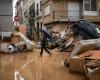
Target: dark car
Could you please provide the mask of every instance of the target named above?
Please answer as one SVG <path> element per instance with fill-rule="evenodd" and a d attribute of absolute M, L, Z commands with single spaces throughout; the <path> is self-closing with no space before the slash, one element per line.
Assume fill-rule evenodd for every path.
<path fill-rule="evenodd" d="M 90 39 L 99 38 L 100 37 L 100 33 L 97 32 L 96 25 L 92 23 L 88 22 L 84 20 L 81 20 L 77 22 L 73 25 L 73 29 L 72 29 L 74 34 L 78 34 L 82 35 L 82 36 Z"/>

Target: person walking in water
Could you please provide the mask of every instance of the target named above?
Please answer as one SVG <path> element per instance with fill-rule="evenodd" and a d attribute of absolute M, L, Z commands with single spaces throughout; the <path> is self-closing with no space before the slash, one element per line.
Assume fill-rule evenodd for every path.
<path fill-rule="evenodd" d="M 47 46 L 47 39 L 51 37 L 48 36 L 48 34 L 44 33 L 43 36 L 41 43 L 41 50 L 40 55 L 42 58 L 43 52 L 44 49 L 50 56 L 52 55 L 47 48 L 46 44 Z M 43 32 L 43 31 L 42 30 L 42 32 Z"/>

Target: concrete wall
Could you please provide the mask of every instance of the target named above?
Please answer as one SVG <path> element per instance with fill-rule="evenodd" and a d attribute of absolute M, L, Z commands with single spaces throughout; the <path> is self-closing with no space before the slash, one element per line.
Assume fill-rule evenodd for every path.
<path fill-rule="evenodd" d="M 0 23 L 2 27 L 2 31 L 5 32 L 12 32 L 13 30 L 13 21 L 12 17 L 13 13 L 12 2 L 12 0 L 0 0 Z"/>
<path fill-rule="evenodd" d="M 43 23 L 44 24 L 46 24 L 51 23 L 55 21 L 66 21 L 67 15 L 67 1 L 65 0 L 59 1 L 55 0 L 57 1 L 53 1 L 51 0 L 46 2 L 46 0 L 44 0 L 40 3 L 42 3 L 41 8 L 42 6 L 43 17 L 42 15 Z M 45 16 L 44 15 L 44 11 L 46 6 L 47 6 L 50 5 L 50 14 Z M 45 2 L 45 3 L 44 4 L 44 2 Z M 60 5 L 60 6 L 59 7 L 59 5 Z"/>

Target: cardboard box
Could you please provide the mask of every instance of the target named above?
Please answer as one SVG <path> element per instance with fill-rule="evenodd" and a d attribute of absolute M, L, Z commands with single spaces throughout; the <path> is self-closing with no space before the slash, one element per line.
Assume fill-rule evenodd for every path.
<path fill-rule="evenodd" d="M 76 55 L 75 57 L 71 57 L 69 63 L 69 68 L 70 72 L 83 73 L 85 73 L 84 68 L 85 62 L 85 58 L 78 58 Z"/>

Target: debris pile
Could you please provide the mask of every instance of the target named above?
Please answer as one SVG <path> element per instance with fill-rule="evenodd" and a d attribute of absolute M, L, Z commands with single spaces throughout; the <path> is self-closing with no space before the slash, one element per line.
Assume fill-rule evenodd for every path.
<path fill-rule="evenodd" d="M 93 80 L 99 80 L 100 78 L 100 52 L 99 47 L 100 49 L 99 45 L 100 43 L 100 39 L 93 39 L 89 40 L 82 40 L 78 42 L 73 50 L 70 54 L 69 58 L 65 61 L 65 67 L 66 65 L 70 67 L 69 68 L 70 72 L 81 73 L 85 74 L 88 79 Z"/>
<path fill-rule="evenodd" d="M 98 33 L 94 24 L 87 22 L 83 20 L 82 20 L 80 21 L 79 21 L 75 24 L 74 24 L 72 28 L 74 41 L 70 44 L 70 45 L 74 43 L 75 45 L 72 50 L 69 54 L 69 57 L 65 60 L 64 65 L 68 67 L 69 67 L 69 71 L 72 73 L 80 73 L 85 74 L 87 79 L 92 80 L 100 80 L 100 34 Z"/>
<path fill-rule="evenodd" d="M 84 20 L 79 20 L 81 21 L 78 21 L 73 25 L 69 27 L 67 32 L 65 31 L 60 32 L 56 33 L 57 32 L 52 32 L 53 36 L 53 38 L 52 42 L 48 43 L 52 46 L 48 48 L 55 49 L 53 48 L 58 48 L 59 51 L 72 51 L 74 47 L 77 42 L 77 41 L 84 40 L 92 39 L 96 39 L 100 37 L 100 34 L 97 30 L 96 25 L 91 23 Z"/>
<path fill-rule="evenodd" d="M 53 38 L 52 41 L 48 42 L 49 44 L 49 48 L 53 49 L 57 48 L 59 52 L 60 51 L 69 51 L 70 53 L 69 52 L 69 57 L 65 60 L 64 64 L 66 65 L 64 66 L 69 66 L 69 70 L 72 74 L 72 72 L 76 73 L 80 73 L 85 74 L 88 79 L 93 80 L 100 80 L 100 33 L 98 33 L 98 32 L 95 25 L 86 21 L 82 20 L 81 20 L 77 22 L 71 27 L 73 29 L 67 29 L 71 31 L 67 33 L 64 31 L 61 33 L 63 34 L 57 33 L 56 32 L 54 36 L 53 34 Z M 54 32 L 53 33 L 54 35 Z"/>
<path fill-rule="evenodd" d="M 70 72 L 79 73 L 85 74 L 88 79 L 93 80 L 99 80 L 100 78 L 100 61 L 99 63 L 100 59 L 100 35 L 97 30 L 95 25 L 86 21 L 82 20 L 81 20 L 77 22 L 69 29 L 68 28 L 68 32 L 64 31 L 56 33 L 57 32 L 52 32 L 52 41 L 48 41 L 48 48 L 53 49 L 57 48 L 59 52 L 64 51 L 68 51 L 66 52 L 70 51 L 68 59 L 66 59 L 64 63 L 66 65 L 64 66 L 69 66 L 69 70 Z"/>
<path fill-rule="evenodd" d="M 100 60 L 93 60 L 89 61 L 85 66 L 85 69 L 86 77 L 91 80 L 100 80 Z"/>
<path fill-rule="evenodd" d="M 1 45 L 0 52 L 7 53 L 15 53 L 28 51 L 32 51 L 34 49 L 35 43 L 31 41 L 25 36 L 20 32 L 16 32 L 12 34 L 11 37 L 11 42 L 7 43 L 1 43 Z"/>

